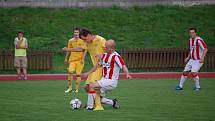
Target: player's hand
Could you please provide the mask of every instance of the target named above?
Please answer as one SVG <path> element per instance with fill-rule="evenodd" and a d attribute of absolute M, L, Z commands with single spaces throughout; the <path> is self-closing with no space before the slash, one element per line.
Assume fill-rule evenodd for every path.
<path fill-rule="evenodd" d="M 100 61 L 101 59 L 101 55 L 100 54 L 96 54 L 95 57 L 99 59 Z"/>
<path fill-rule="evenodd" d="M 204 58 L 201 58 L 199 61 L 199 63 L 203 63 L 204 62 Z"/>
<path fill-rule="evenodd" d="M 65 52 L 69 51 L 70 50 L 66 47 L 65 46 L 62 50 Z"/>
<path fill-rule="evenodd" d="M 84 64 L 84 60 L 81 60 L 80 63 L 83 64 Z"/>
<path fill-rule="evenodd" d="M 187 62 L 189 59 L 190 58 L 185 58 L 184 62 L 187 63 Z"/>
<path fill-rule="evenodd" d="M 66 58 L 64 61 L 64 64 L 68 64 L 68 62 Z"/>
<path fill-rule="evenodd" d="M 131 79 L 132 78 L 130 74 L 127 74 L 126 77 L 127 79 Z"/>

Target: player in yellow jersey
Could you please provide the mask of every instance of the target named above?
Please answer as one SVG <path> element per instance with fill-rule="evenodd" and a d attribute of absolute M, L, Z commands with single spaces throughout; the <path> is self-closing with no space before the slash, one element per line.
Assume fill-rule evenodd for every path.
<path fill-rule="evenodd" d="M 81 79 L 81 77 L 79 76 L 82 72 L 84 66 L 84 62 L 86 54 L 86 46 L 85 42 L 81 39 L 79 37 L 80 30 L 79 28 L 75 28 L 74 31 L 73 36 L 75 36 L 68 41 L 68 46 L 64 48 L 63 47 L 63 51 L 67 51 L 66 56 L 64 62 L 65 64 L 69 64 L 68 71 L 68 89 L 64 92 L 67 93 L 72 91 L 72 83 L 73 77 L 72 75 L 75 71 L 77 76 L 77 77 L 75 85 L 75 90 L 76 94 L 78 92 Z"/>
<path fill-rule="evenodd" d="M 90 54 L 91 60 L 94 66 L 96 65 L 99 60 L 100 62 L 100 58 L 98 58 L 98 56 L 104 53 L 105 45 L 106 40 L 102 37 L 101 36 L 92 34 L 93 33 L 86 29 L 82 29 L 80 33 L 81 40 L 82 38 L 87 44 L 86 43 L 88 53 Z M 94 106 L 87 105 L 86 109 L 89 110 L 91 110 L 95 107 L 94 110 L 103 110 L 103 108 L 100 101 L 100 92 L 98 88 L 98 90 L 90 90 L 87 88 L 86 89 L 88 93 L 88 102 L 92 102 L 90 100 L 94 100 L 96 105 Z M 100 67 L 94 72 L 89 75 L 86 81 L 87 86 L 86 87 L 88 87 L 90 83 L 94 83 L 96 81 L 101 79 L 102 75 L 102 68 Z M 95 92 L 96 91 L 96 96 L 92 99 L 90 98 L 91 93 Z"/>

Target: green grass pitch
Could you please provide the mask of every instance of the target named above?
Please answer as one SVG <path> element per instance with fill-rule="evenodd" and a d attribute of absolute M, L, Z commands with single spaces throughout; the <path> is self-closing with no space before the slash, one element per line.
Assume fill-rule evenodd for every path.
<path fill-rule="evenodd" d="M 83 109 L 75 110 L 70 110 L 69 103 L 71 99 L 71 94 L 63 94 L 67 84 L 67 81 L 26 81 L 0 82 L 0 120 L 3 121 L 96 121 L 166 121 L 215 121 L 215 90 L 214 92 L 215 79 L 201 79 L 202 90 L 198 92 L 192 90 L 193 86 L 193 81 L 190 79 L 185 82 L 184 90 L 179 92 L 175 91 L 174 88 L 178 82 L 176 79 L 144 79 L 140 80 L 135 80 L 119 81 L 118 88 L 107 94 L 107 97 L 119 99 L 121 107 L 120 109 L 114 109 L 109 106 L 105 106 L 105 111 L 96 111 L 90 112 Z M 86 94 L 82 88 L 77 96 L 85 105 L 86 101 Z"/>

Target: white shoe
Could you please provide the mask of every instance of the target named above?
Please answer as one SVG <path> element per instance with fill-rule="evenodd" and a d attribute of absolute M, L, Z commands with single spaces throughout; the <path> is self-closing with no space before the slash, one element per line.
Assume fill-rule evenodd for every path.
<path fill-rule="evenodd" d="M 91 111 L 93 111 L 93 108 L 88 106 L 87 105 L 86 110 Z"/>
<path fill-rule="evenodd" d="M 73 92 L 78 93 L 78 90 L 77 89 Z"/>
<path fill-rule="evenodd" d="M 72 91 L 73 90 L 69 88 L 64 92 L 67 93 L 68 93 Z"/>
<path fill-rule="evenodd" d="M 24 80 L 27 80 L 27 76 L 26 77 L 25 75 Z"/>
<path fill-rule="evenodd" d="M 22 80 L 22 77 L 20 76 L 18 76 L 18 80 Z"/>

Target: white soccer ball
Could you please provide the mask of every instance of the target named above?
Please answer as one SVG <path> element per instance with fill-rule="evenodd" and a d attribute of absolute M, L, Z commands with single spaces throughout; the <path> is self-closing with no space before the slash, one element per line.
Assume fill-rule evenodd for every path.
<path fill-rule="evenodd" d="M 81 106 L 81 101 L 78 99 L 74 99 L 70 101 L 70 107 L 73 109 L 79 109 Z"/>

